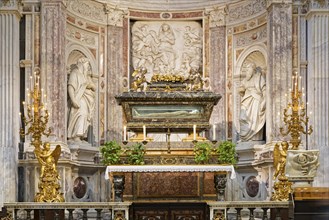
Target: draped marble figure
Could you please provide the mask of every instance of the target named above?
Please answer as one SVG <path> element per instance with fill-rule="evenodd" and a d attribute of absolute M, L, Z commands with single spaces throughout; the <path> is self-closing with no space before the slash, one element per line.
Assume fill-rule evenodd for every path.
<path fill-rule="evenodd" d="M 87 136 L 88 128 L 91 123 L 94 111 L 95 105 L 95 94 L 96 86 L 92 79 L 91 68 L 89 60 L 86 58 L 80 58 L 77 62 L 76 67 L 72 71 L 69 77 L 68 86 L 68 94 L 70 99 L 71 105 L 68 124 L 68 138 L 74 141 L 78 142 L 82 140 Z"/>
<path fill-rule="evenodd" d="M 240 118 L 240 137 L 242 141 L 259 140 L 263 140 L 263 129 L 265 122 L 265 90 L 266 84 L 265 79 L 262 75 L 261 67 L 256 67 L 255 63 L 248 63 L 246 67 L 246 77 L 242 82 L 242 86 L 238 89 L 242 97 L 241 101 Z"/>

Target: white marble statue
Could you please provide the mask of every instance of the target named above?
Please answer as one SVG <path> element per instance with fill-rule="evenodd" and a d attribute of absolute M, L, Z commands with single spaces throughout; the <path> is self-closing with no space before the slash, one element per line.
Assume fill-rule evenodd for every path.
<path fill-rule="evenodd" d="M 263 129 L 265 122 L 265 90 L 266 84 L 265 79 L 262 75 L 261 67 L 256 67 L 255 63 L 249 63 L 246 67 L 246 76 L 242 83 L 241 87 L 239 88 L 239 92 L 242 97 L 241 101 L 240 120 L 240 137 L 242 141 L 263 140 Z"/>
<path fill-rule="evenodd" d="M 80 58 L 77 62 L 76 66 L 70 74 L 68 84 L 68 93 L 70 100 L 71 105 L 68 121 L 68 139 L 77 142 L 81 141 L 87 137 L 88 128 L 91 123 L 91 120 L 93 116 L 95 105 L 95 94 L 96 86 L 92 79 L 91 68 L 89 60 L 86 58 Z"/>

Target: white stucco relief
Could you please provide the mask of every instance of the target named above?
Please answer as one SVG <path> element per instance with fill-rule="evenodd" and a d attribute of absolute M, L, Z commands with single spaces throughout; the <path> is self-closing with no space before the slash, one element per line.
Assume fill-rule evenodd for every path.
<path fill-rule="evenodd" d="M 197 22 L 137 22 L 132 26 L 131 37 L 131 43 L 132 65 L 134 69 L 146 68 L 148 76 L 145 78 L 150 79 L 153 74 L 178 74 L 183 76 L 187 76 L 191 70 L 197 71 L 202 69 L 202 30 L 201 25 Z"/>

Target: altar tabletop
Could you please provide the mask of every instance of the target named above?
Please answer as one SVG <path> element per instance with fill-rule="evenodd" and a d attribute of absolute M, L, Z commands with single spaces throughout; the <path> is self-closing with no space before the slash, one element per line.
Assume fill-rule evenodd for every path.
<path fill-rule="evenodd" d="M 215 172 L 224 171 L 229 172 L 231 173 L 230 178 L 232 179 L 236 178 L 236 174 L 233 165 L 110 165 L 112 166 L 107 166 L 105 174 L 105 179 L 109 179 L 109 173 L 120 172 Z"/>

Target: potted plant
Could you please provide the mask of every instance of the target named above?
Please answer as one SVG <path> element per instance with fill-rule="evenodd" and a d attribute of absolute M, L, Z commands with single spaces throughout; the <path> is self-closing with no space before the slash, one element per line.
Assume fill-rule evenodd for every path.
<path fill-rule="evenodd" d="M 209 142 L 196 142 L 194 146 L 194 161 L 198 164 L 204 164 L 209 163 L 209 160 L 212 154 L 212 144 Z"/>
<path fill-rule="evenodd" d="M 235 146 L 236 146 L 233 142 L 229 141 L 222 141 L 218 146 L 216 150 L 216 153 L 218 153 L 218 163 L 221 164 L 228 164 L 235 165 L 237 162 L 237 156 Z"/>
<path fill-rule="evenodd" d="M 128 146 L 126 151 L 125 151 L 129 164 L 134 165 L 142 165 L 144 164 L 144 160 L 145 150 L 144 145 L 140 143 L 137 143 L 131 146 Z"/>
<path fill-rule="evenodd" d="M 120 162 L 122 151 L 123 153 L 121 146 L 115 141 L 109 141 L 111 142 L 107 142 L 101 147 L 100 151 L 102 155 L 102 163 L 105 165 L 110 165 L 119 164 Z"/>

